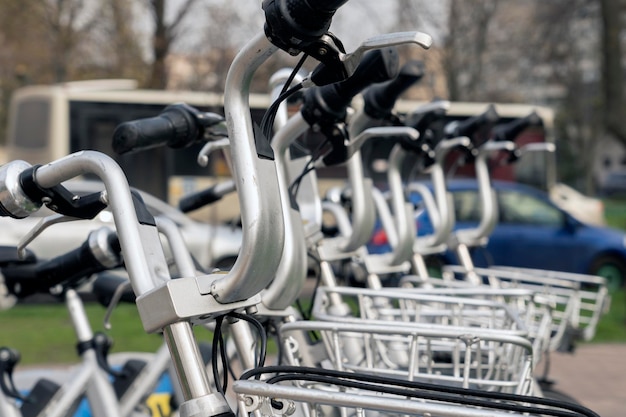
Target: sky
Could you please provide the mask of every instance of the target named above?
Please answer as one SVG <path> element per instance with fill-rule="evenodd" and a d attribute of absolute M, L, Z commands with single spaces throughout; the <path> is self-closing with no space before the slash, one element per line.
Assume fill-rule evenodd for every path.
<path fill-rule="evenodd" d="M 331 26 L 331 31 L 341 39 L 348 52 L 353 51 L 365 40 L 376 35 L 395 31 L 393 25 L 399 12 L 396 0 L 351 0 L 343 6 L 336 13 Z M 236 13 L 245 21 L 250 23 L 246 27 L 233 31 L 231 27 L 223 30 L 233 32 L 233 37 L 239 38 L 234 42 L 241 44 L 263 28 L 264 16 L 261 7 L 262 0 L 207 0 L 202 0 L 196 6 L 197 10 L 191 13 L 191 26 L 198 28 L 191 31 L 187 39 L 177 46 L 182 49 L 197 48 L 193 39 L 198 39 L 203 29 L 208 23 L 206 16 L 206 5 L 237 5 Z M 423 19 L 416 23 L 415 29 L 430 34 L 436 41 L 440 36 L 440 30 L 435 22 L 443 18 L 448 0 L 442 0 L 434 2 L 430 0 L 412 0 L 415 8 L 419 10 L 424 10 Z M 177 1 L 169 1 L 168 6 L 168 13 L 171 17 L 176 11 L 176 7 L 181 3 Z M 148 25 L 142 25 L 148 34 L 151 30 Z"/>

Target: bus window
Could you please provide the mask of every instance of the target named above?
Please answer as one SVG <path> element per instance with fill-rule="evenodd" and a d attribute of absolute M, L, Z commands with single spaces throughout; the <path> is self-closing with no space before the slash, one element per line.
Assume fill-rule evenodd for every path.
<path fill-rule="evenodd" d="M 43 98 L 39 99 L 33 99 L 19 103 L 15 123 L 15 130 L 13 136 L 19 142 L 19 146 L 28 149 L 37 149 L 46 147 L 50 126 L 50 101 L 46 99 Z M 34 119 L 38 122 L 33 123 Z"/>

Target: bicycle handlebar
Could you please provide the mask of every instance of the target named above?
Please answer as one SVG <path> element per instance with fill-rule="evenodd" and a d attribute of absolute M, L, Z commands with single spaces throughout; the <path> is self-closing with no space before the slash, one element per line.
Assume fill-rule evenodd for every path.
<path fill-rule="evenodd" d="M 266 16 L 265 32 L 267 37 L 272 43 L 290 54 L 295 55 L 327 33 L 336 10 L 348 0 L 322 0 L 318 1 L 304 0 L 266 0 L 261 4 Z"/>
<path fill-rule="evenodd" d="M 203 139 L 206 128 L 217 124 L 223 121 L 223 117 L 213 113 L 200 111 L 184 103 L 180 103 L 168 106 L 156 117 L 140 119 L 123 123 L 116 128 L 113 135 L 113 149 L 117 154 L 121 154 L 150 149 L 166 145 L 172 148 L 184 148 Z"/>
<path fill-rule="evenodd" d="M 208 188 L 183 197 L 179 200 L 178 207 L 183 213 L 187 213 L 196 210 L 220 200 L 221 198 L 235 190 L 235 183 L 231 179 L 214 185 Z"/>
<path fill-rule="evenodd" d="M 386 81 L 395 76 L 398 72 L 399 57 L 396 48 L 384 48 L 366 53 L 356 69 L 352 76 L 342 81 L 324 86 L 308 89 L 304 96 L 304 103 L 301 110 L 302 115 L 309 125 L 324 125 L 333 124 L 343 120 L 346 116 L 346 110 L 354 97 L 366 87 L 371 84 Z"/>
<path fill-rule="evenodd" d="M 482 113 L 476 116 L 470 117 L 462 121 L 452 123 L 447 126 L 445 132 L 448 138 L 463 136 L 471 137 L 480 129 L 495 123 L 500 119 L 494 105 L 489 105 L 489 107 Z"/>
<path fill-rule="evenodd" d="M 338 124 L 344 122 L 347 115 L 347 109 L 354 97 L 367 86 L 373 83 L 387 81 L 398 73 L 398 57 L 396 49 L 391 47 L 371 51 L 365 54 L 352 76 L 343 81 L 319 87 L 312 88 L 306 91 L 300 113 L 308 125 L 319 129 L 325 136 L 330 144 L 329 148 L 323 158 L 327 167 L 345 162 L 348 157 L 345 144 L 346 134 Z"/>
<path fill-rule="evenodd" d="M 493 129 L 492 134 L 493 141 L 514 141 L 526 128 L 535 126 L 539 127 L 543 126 L 543 121 L 539 115 L 535 111 L 524 117 L 516 119 L 508 123 L 500 125 L 496 125 Z"/>
<path fill-rule="evenodd" d="M 120 256 L 121 250 L 117 235 L 109 229 L 101 228 L 90 233 L 88 239 L 78 248 L 49 260 L 32 263 L 6 265 L 2 270 L 7 288 L 10 292 L 19 298 L 23 298 L 36 293 L 45 292 L 59 284 L 72 285 L 95 273 L 121 266 L 122 262 Z"/>
<path fill-rule="evenodd" d="M 382 119 L 388 116 L 400 95 L 421 79 L 424 74 L 424 64 L 420 61 L 408 61 L 400 70 L 398 74 L 394 79 L 384 83 L 370 87 L 363 93 L 364 103 L 364 112 L 370 117 L 376 119 Z"/>

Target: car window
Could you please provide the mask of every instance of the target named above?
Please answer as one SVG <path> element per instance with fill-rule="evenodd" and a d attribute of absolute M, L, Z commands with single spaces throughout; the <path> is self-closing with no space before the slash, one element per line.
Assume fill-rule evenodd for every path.
<path fill-rule="evenodd" d="M 512 191 L 501 191 L 499 194 L 500 210 L 500 221 L 504 223 L 530 224 L 548 226 L 561 226 L 563 223 L 563 213 L 557 208 L 551 205 L 547 202 L 530 195 Z"/>
<path fill-rule="evenodd" d="M 473 190 L 464 190 L 462 191 L 454 191 L 453 196 L 455 215 L 456 221 L 463 222 L 479 222 L 481 214 L 478 196 L 477 192 Z"/>

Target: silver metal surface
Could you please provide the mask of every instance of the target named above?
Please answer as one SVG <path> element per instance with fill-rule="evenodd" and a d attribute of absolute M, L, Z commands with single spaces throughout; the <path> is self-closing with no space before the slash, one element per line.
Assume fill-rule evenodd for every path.
<path fill-rule="evenodd" d="M 152 276 L 154 272 L 149 268 L 146 254 L 144 250 L 144 242 L 138 229 L 138 223 L 127 180 L 123 172 L 113 159 L 101 153 L 93 151 L 81 151 L 42 166 L 35 173 L 37 183 L 44 188 L 49 188 L 62 182 L 84 174 L 91 173 L 96 175 L 104 182 L 110 206 L 114 219 L 126 265 L 134 291 L 137 296 L 149 291 L 156 286 Z M 164 256 L 161 252 L 162 263 L 167 265 Z M 152 253 L 153 257 L 159 256 L 159 253 Z M 153 258 L 154 262 L 158 259 Z"/>
<path fill-rule="evenodd" d="M 4 417 L 23 417 L 15 401 L 6 397 L 4 393 L 0 389 L 0 414 Z"/>
<path fill-rule="evenodd" d="M 360 151 L 355 151 L 349 159 L 346 165 L 350 190 L 351 192 L 352 210 L 351 214 L 352 230 L 348 240 L 343 248 L 344 251 L 353 251 L 366 244 L 373 233 L 376 221 L 375 210 L 373 210 L 372 191 L 373 183 L 371 179 L 364 176 L 362 163 L 362 159 Z"/>
<path fill-rule="evenodd" d="M 206 143 L 198 154 L 197 161 L 198 164 L 203 167 L 208 167 L 209 158 L 210 154 L 214 152 L 214 151 L 227 149 L 230 145 L 230 141 L 227 137 L 222 139 L 216 140 Z"/>
<path fill-rule="evenodd" d="M 24 171 L 32 167 L 28 162 L 17 160 L 5 164 L 0 167 L 0 202 L 5 209 L 13 216 L 19 218 L 23 218 L 40 209 L 43 203 L 40 201 L 33 201 L 25 195 L 21 187 L 21 183 L 18 176 Z"/>
<path fill-rule="evenodd" d="M 478 182 L 478 187 L 481 206 L 481 218 L 477 228 L 459 230 L 455 232 L 456 236 L 460 243 L 474 246 L 479 244 L 490 235 L 497 223 L 498 219 L 498 208 L 497 199 L 495 193 L 491 186 L 491 179 L 487 160 L 493 153 L 501 151 L 513 151 L 515 148 L 515 143 L 506 141 L 496 142 L 489 141 L 481 146 L 475 161 L 476 178 Z"/>
<path fill-rule="evenodd" d="M 177 268 L 182 277 L 192 277 L 196 275 L 196 271 L 195 264 L 183 237 L 180 229 L 174 221 L 164 216 L 157 216 L 155 219 L 158 231 L 166 237 L 169 246 Z"/>
<path fill-rule="evenodd" d="M 221 304 L 244 300 L 257 294 L 271 282 L 280 262 L 284 240 L 284 221 L 280 206 L 280 197 L 275 162 L 259 157 L 256 152 L 251 117 L 249 111 L 249 89 L 251 78 L 258 67 L 278 49 L 267 40 L 264 34 L 260 33 L 242 49 L 234 60 L 229 71 L 225 86 L 224 109 L 231 143 L 230 150 L 242 217 L 243 240 L 240 252 L 231 270 L 226 276 L 206 279 L 198 278 L 201 292 L 208 290 Z"/>
<path fill-rule="evenodd" d="M 396 246 L 392 248 L 393 257 L 391 261 L 391 265 L 398 265 L 409 260 L 413 253 L 413 247 L 417 232 L 414 216 L 413 204 L 406 201 L 403 180 L 401 173 L 402 166 L 407 156 L 407 154 L 399 143 L 392 148 L 389 158 L 389 166 L 387 175 L 391 196 L 391 204 L 393 208 L 395 223 L 395 227 L 397 231 L 398 239 Z"/>
<path fill-rule="evenodd" d="M 249 380 L 235 381 L 233 388 L 239 395 L 240 412 L 238 417 L 247 417 L 249 412 L 255 411 L 261 412 L 265 415 L 277 415 L 278 411 L 272 408 L 270 400 L 280 399 L 286 402 L 289 400 L 293 402 L 303 403 L 305 409 L 295 416 L 308 415 L 316 411 L 316 415 L 320 415 L 319 410 L 325 408 L 320 406 L 334 406 L 357 416 L 365 414 L 364 411 L 369 410 L 387 415 L 408 415 L 436 417 L 525 417 L 529 413 L 500 411 L 486 408 L 476 408 L 460 404 L 419 400 L 401 399 L 383 396 L 370 392 L 344 392 L 337 389 L 317 389 L 309 387 L 286 386 Z"/>
<path fill-rule="evenodd" d="M 126 417 L 130 417 L 147 393 L 151 391 L 156 385 L 164 372 L 168 369 L 171 359 L 167 345 L 164 342 L 155 353 L 151 355 L 148 364 L 143 369 L 140 375 L 135 380 L 130 388 L 126 390 L 120 401 L 120 408 L 122 416 Z M 176 385 L 176 381 L 172 381 L 172 385 Z"/>
<path fill-rule="evenodd" d="M 280 202 L 283 215 L 285 232 L 281 260 L 272 282 L 262 294 L 263 305 L 268 309 L 283 310 L 293 304 L 303 288 L 306 277 L 308 260 L 303 221 L 298 210 L 291 206 L 289 191 L 290 177 L 288 172 L 289 154 L 289 145 L 309 128 L 301 117 L 296 117 L 286 121 L 282 128 L 275 133 L 272 143 L 275 152 L 279 189 L 281 195 Z"/>
<path fill-rule="evenodd" d="M 370 50 L 394 46 L 410 44 L 415 44 L 427 50 L 432 44 L 432 38 L 426 34 L 418 32 L 397 32 L 393 33 L 379 35 L 366 40 L 353 52 L 349 54 L 340 54 L 340 58 L 343 62 L 348 74 L 351 75 L 359 64 L 364 53 Z"/>
<path fill-rule="evenodd" d="M 88 237 L 88 243 L 91 251 L 94 257 L 99 263 L 107 268 L 114 268 L 120 266 L 122 261 L 119 253 L 115 252 L 111 247 L 109 243 L 109 236 L 116 233 L 107 227 L 102 227 L 91 232 Z"/>
<path fill-rule="evenodd" d="M 200 353 L 192 331 L 191 324 L 184 322 L 180 322 L 169 325 L 163 329 L 163 335 L 168 347 L 178 375 L 178 379 L 181 385 L 183 394 L 185 400 L 190 400 L 196 398 L 200 398 L 211 394 L 211 391 L 208 378 L 205 371 Z"/>
<path fill-rule="evenodd" d="M 46 229 L 50 226 L 55 224 L 77 220 L 79 219 L 59 214 L 54 214 L 49 216 L 44 217 L 18 242 L 17 247 L 18 256 L 23 259 L 26 255 L 26 247 L 38 236 Z"/>
<path fill-rule="evenodd" d="M 157 332 L 167 325 L 181 321 L 188 321 L 194 324 L 204 324 L 213 320 L 216 315 L 242 308 L 250 307 L 261 302 L 261 298 L 259 294 L 242 301 L 225 304 L 216 301 L 211 294 L 201 294 L 199 290 L 200 284 L 197 277 L 182 277 L 165 282 L 149 293 L 145 294 L 137 299 L 136 304 L 141 317 L 144 329 L 149 333 Z M 206 279 L 211 276 L 202 276 L 204 286 L 208 285 Z M 215 278 L 224 277 L 225 273 L 211 275 Z"/>

